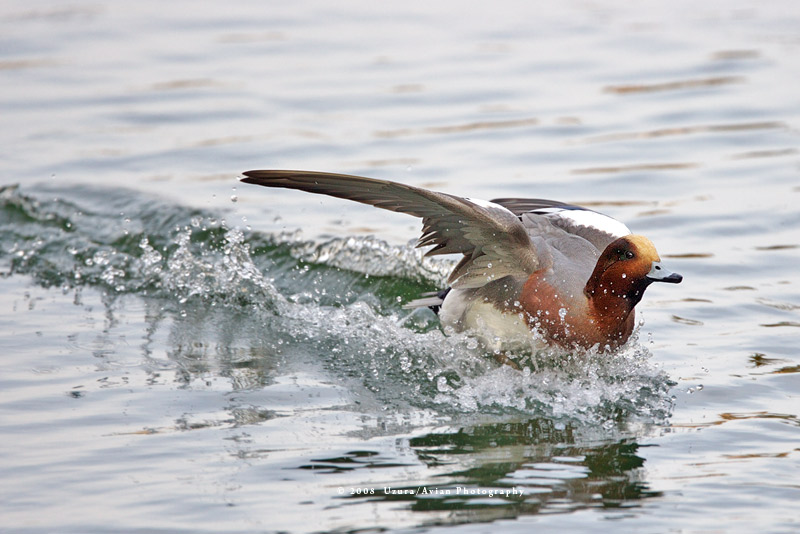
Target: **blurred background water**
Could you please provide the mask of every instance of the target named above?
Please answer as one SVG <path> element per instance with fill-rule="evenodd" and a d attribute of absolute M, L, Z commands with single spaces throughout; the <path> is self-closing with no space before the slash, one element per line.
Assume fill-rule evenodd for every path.
<path fill-rule="evenodd" d="M 795 2 L 414 2 L 26 2 L 7 0 L 0 8 L 0 348 L 0 530 L 10 532 L 429 532 L 550 531 L 681 532 L 797 532 L 800 473 L 800 330 L 800 200 L 797 81 L 800 77 L 800 9 Z M 237 184 L 238 173 L 252 168 L 295 168 L 364 174 L 477 198 L 540 197 L 582 203 L 614 216 L 654 240 L 668 266 L 686 277 L 681 286 L 651 288 L 639 308 L 644 319 L 636 338 L 616 355 L 544 354 L 524 372 L 498 367 L 465 336 L 444 336 L 431 312 L 403 310 L 402 303 L 443 285 L 450 262 L 425 260 L 412 246 L 421 226 L 415 219 L 333 199 Z"/>

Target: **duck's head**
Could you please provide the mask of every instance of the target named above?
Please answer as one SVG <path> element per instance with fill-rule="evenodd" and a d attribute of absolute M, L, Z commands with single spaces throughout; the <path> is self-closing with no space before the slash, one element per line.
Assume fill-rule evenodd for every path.
<path fill-rule="evenodd" d="M 584 289 L 586 296 L 592 300 L 614 300 L 623 299 L 631 309 L 641 300 L 644 291 L 652 282 L 680 283 L 683 277 L 679 274 L 671 272 L 661 264 L 661 260 L 652 242 L 646 237 L 639 235 L 627 235 L 616 240 L 607 246 L 599 258 L 595 268 Z"/>

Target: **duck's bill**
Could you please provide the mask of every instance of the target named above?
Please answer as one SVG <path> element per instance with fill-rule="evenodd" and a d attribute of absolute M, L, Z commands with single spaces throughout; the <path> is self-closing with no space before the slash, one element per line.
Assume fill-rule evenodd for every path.
<path fill-rule="evenodd" d="M 646 276 L 647 279 L 654 282 L 679 283 L 681 282 L 683 278 L 680 274 L 672 272 L 662 266 L 660 262 L 653 262 L 650 272 Z"/>

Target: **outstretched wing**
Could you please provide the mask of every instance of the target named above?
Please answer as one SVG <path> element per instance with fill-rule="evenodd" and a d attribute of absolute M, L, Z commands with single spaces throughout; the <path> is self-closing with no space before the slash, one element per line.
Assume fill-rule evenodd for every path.
<path fill-rule="evenodd" d="M 556 201 L 541 199 L 528 199 L 504 198 L 490 201 L 506 208 L 522 219 L 525 224 L 525 214 L 531 214 L 544 217 L 553 225 L 569 233 L 584 238 L 595 246 L 599 251 L 603 251 L 608 244 L 621 237 L 631 233 L 627 226 L 618 220 L 590 209 L 579 206 Z"/>
<path fill-rule="evenodd" d="M 347 199 L 385 209 L 414 215 L 423 219 L 423 230 L 417 246 L 434 245 L 427 255 L 458 253 L 465 255 L 447 281 L 455 287 L 470 287 L 483 285 L 488 281 L 506 276 L 525 277 L 539 268 L 539 261 L 526 229 L 518 217 L 501 205 L 468 199 L 393 182 L 349 175 L 319 172 L 286 170 L 254 170 L 245 172 L 243 182 L 265 186 L 295 189 Z"/>

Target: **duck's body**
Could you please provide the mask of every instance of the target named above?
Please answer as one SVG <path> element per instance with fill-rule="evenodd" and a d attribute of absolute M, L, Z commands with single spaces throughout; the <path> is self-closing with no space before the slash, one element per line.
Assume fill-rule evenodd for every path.
<path fill-rule="evenodd" d="M 634 309 L 648 285 L 655 281 L 678 283 L 683 278 L 663 268 L 654 246 L 646 237 L 631 234 L 625 225 L 611 218 L 588 209 L 552 201 L 533 199 L 498 199 L 490 202 L 468 199 L 387 181 L 345 175 L 303 171 L 258 170 L 245 172 L 243 182 L 272 187 L 296 189 L 348 199 L 423 218 L 423 234 L 417 246 L 434 245 L 427 255 L 457 253 L 464 255 L 448 279 L 452 289 L 442 298 L 420 299 L 419 305 L 437 305 L 442 324 L 460 331 L 472 331 L 491 350 L 502 350 L 518 346 L 552 344 L 563 346 L 615 348 L 627 341 L 635 326 Z"/>

